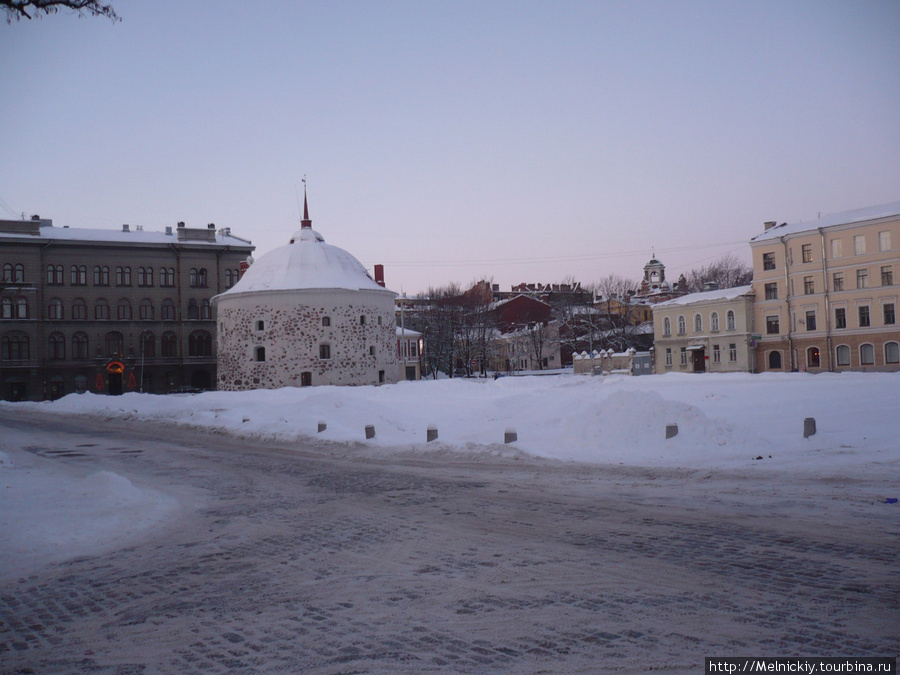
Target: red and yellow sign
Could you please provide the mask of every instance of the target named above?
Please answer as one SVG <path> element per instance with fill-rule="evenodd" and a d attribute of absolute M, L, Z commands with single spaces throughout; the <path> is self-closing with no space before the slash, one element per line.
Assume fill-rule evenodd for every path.
<path fill-rule="evenodd" d="M 111 361 L 107 366 L 107 372 L 110 374 L 123 374 L 125 367 L 123 363 L 119 361 Z"/>

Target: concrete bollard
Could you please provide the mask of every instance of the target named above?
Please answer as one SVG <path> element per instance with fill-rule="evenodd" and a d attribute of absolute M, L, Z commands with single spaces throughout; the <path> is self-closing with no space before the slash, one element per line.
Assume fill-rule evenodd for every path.
<path fill-rule="evenodd" d="M 508 444 L 517 441 L 517 433 L 514 428 L 510 427 L 505 430 L 504 439 L 504 443 Z"/>
<path fill-rule="evenodd" d="M 678 424 L 667 424 L 665 431 L 665 438 L 668 439 L 675 437 L 678 433 Z"/>
<path fill-rule="evenodd" d="M 804 419 L 803 432 L 803 437 L 806 438 L 816 434 L 816 422 L 814 418 L 809 417 Z"/>
<path fill-rule="evenodd" d="M 327 429 L 327 425 L 325 421 L 320 420 L 318 423 L 317 428 L 317 432 L 320 433 L 326 430 Z"/>
<path fill-rule="evenodd" d="M 438 428 L 434 425 L 428 425 L 426 433 L 426 441 L 429 442 L 436 440 L 438 437 Z"/>
<path fill-rule="evenodd" d="M 366 439 L 371 439 L 375 437 L 375 429 L 374 425 L 365 425 L 365 435 Z"/>

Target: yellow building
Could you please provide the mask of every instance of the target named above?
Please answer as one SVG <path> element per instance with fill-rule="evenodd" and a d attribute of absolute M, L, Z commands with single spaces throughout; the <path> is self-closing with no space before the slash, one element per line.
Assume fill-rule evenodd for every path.
<path fill-rule="evenodd" d="M 808 223 L 782 224 L 766 223 L 764 232 L 751 240 L 754 276 L 757 371 L 797 370 L 814 372 L 851 370 L 882 371 L 900 371 L 900 337 L 896 317 L 900 286 L 895 285 L 900 271 L 900 201 L 891 204 L 829 215 Z"/>

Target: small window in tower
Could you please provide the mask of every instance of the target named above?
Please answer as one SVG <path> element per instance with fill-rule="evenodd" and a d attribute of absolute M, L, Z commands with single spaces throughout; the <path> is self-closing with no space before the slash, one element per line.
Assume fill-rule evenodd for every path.
<path fill-rule="evenodd" d="M 264 321 L 259 319 L 256 323 L 256 330 L 261 331 L 265 330 L 264 329 Z"/>
<path fill-rule="evenodd" d="M 369 348 L 369 352 L 370 356 L 375 356 L 375 346 L 370 346 Z"/>
<path fill-rule="evenodd" d="M 365 315 L 361 315 L 360 318 L 360 325 L 365 325 L 366 323 L 366 319 Z"/>
<path fill-rule="evenodd" d="M 382 318 L 383 317 L 379 316 L 377 318 L 377 323 L 380 327 L 382 324 Z"/>
<path fill-rule="evenodd" d="M 266 358 L 265 347 L 259 346 L 261 347 L 256 347 L 255 352 L 255 360 L 258 362 L 265 362 Z"/>
<path fill-rule="evenodd" d="M 330 316 L 324 316 L 322 319 L 322 325 L 323 327 L 327 327 L 331 326 L 331 320 Z"/>

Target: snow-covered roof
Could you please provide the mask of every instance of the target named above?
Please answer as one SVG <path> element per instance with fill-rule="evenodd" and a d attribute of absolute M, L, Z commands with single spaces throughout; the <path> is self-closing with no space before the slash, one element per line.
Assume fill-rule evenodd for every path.
<path fill-rule="evenodd" d="M 237 284 L 217 297 L 268 291 L 336 289 L 378 291 L 392 293 L 375 282 L 367 273 L 365 268 L 358 260 L 345 250 L 325 243 L 324 237 L 310 227 L 304 227 L 291 238 L 291 243 L 275 249 L 261 256 L 251 265 Z"/>
<path fill-rule="evenodd" d="M 851 224 L 888 217 L 900 215 L 900 201 L 826 215 L 814 221 L 777 225 L 754 237 L 751 241 L 760 241 L 777 238 L 786 235 L 796 234 L 821 228 L 847 224 Z"/>
<path fill-rule="evenodd" d="M 251 247 L 251 242 L 232 235 L 227 227 L 216 231 L 214 240 L 202 238 L 179 239 L 178 228 L 172 227 L 165 232 L 144 230 L 131 227 L 127 230 L 74 228 L 66 227 L 56 227 L 44 220 L 36 233 L 1 231 L 0 237 L 33 241 L 100 242 L 118 244 L 145 244 L 154 245 L 189 244 L 193 246 L 222 246 Z M 205 229 L 191 228 L 191 232 L 206 233 Z"/>
<path fill-rule="evenodd" d="M 416 337 L 420 337 L 423 333 L 412 330 L 408 328 L 403 328 L 397 325 L 396 330 L 396 335 L 399 337 L 403 336 L 411 338 Z"/>
<path fill-rule="evenodd" d="M 662 307 L 678 305 L 688 305 L 696 303 L 718 300 L 731 300 L 752 292 L 752 285 L 745 285 L 736 287 L 724 289 L 720 289 L 689 294 L 674 299 L 659 303 L 654 306 L 658 308 Z"/>

